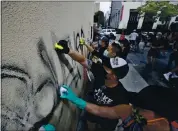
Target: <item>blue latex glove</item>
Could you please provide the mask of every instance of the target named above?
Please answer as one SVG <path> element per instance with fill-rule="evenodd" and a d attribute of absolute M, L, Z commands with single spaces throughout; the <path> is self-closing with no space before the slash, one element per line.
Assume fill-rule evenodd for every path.
<path fill-rule="evenodd" d="M 60 87 L 60 97 L 64 99 L 66 99 L 70 101 L 77 106 L 77 107 L 81 109 L 85 109 L 86 106 L 86 102 L 83 100 L 77 97 L 74 92 L 73 92 L 69 86 L 64 85 Z"/>
<path fill-rule="evenodd" d="M 42 125 L 44 126 L 40 127 L 39 131 L 56 131 L 54 126 L 50 124 L 46 124 L 48 125 Z"/>

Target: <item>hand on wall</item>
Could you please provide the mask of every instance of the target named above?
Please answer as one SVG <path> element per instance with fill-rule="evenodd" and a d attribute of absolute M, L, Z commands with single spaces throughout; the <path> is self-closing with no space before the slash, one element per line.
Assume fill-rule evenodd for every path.
<path fill-rule="evenodd" d="M 68 42 L 65 40 L 60 40 L 59 42 L 55 44 L 55 48 L 56 52 L 68 54 L 70 50 L 68 46 Z"/>
<path fill-rule="evenodd" d="M 79 43 L 80 41 L 80 45 L 85 45 L 86 43 L 85 44 L 85 39 L 84 38 L 80 38 Z"/>
<path fill-rule="evenodd" d="M 61 98 L 66 99 L 70 101 L 78 107 L 78 108 L 83 109 L 86 107 L 86 102 L 83 100 L 77 97 L 76 95 L 69 86 L 64 85 L 60 87 L 60 92 L 59 90 L 60 96 Z"/>

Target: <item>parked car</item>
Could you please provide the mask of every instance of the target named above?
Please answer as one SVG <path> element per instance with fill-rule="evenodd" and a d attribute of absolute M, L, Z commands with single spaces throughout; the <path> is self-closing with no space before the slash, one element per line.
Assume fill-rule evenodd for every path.
<path fill-rule="evenodd" d="M 116 30 L 114 29 L 103 29 L 100 33 L 101 36 L 106 35 L 110 35 L 110 33 L 113 33 L 116 37 Z"/>

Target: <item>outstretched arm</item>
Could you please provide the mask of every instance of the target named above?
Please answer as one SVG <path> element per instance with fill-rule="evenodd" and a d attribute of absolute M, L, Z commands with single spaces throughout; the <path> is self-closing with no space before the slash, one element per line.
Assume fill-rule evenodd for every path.
<path fill-rule="evenodd" d="M 81 109 L 85 109 L 88 112 L 97 116 L 98 116 L 111 119 L 117 119 L 121 117 L 124 121 L 130 114 L 131 116 L 132 111 L 132 107 L 129 105 L 124 104 L 116 106 L 110 107 L 104 106 L 100 106 L 90 103 L 87 102 L 82 99 L 77 97 L 70 87 L 69 87 L 65 85 L 63 85 L 60 90 L 60 94 L 61 96 L 59 97 L 64 98 L 70 101 L 74 104 L 79 108 Z"/>
<path fill-rule="evenodd" d="M 97 116 L 98 116 L 111 119 L 117 119 L 121 117 L 122 119 L 123 120 L 124 120 L 129 116 L 132 114 L 132 107 L 129 105 L 124 104 L 115 106 L 113 107 L 100 106 L 90 103 L 87 102 L 85 109 L 88 112 Z"/>
<path fill-rule="evenodd" d="M 72 59 L 80 63 L 82 63 L 86 61 L 86 58 L 78 52 L 71 49 L 70 50 L 68 54 Z"/>
<path fill-rule="evenodd" d="M 92 47 L 87 44 L 84 44 L 87 48 L 90 53 L 91 51 L 91 54 L 94 50 Z"/>
<path fill-rule="evenodd" d="M 88 67 L 87 63 L 87 59 L 81 54 L 78 52 L 73 50 L 68 47 L 68 42 L 64 40 L 60 40 L 59 42 L 55 44 L 55 49 L 58 55 L 62 53 L 68 54 L 72 59 L 78 62 L 82 65 L 87 68 Z"/>
<path fill-rule="evenodd" d="M 70 50 L 68 54 L 72 59 L 80 63 L 83 67 L 88 68 L 90 68 L 90 66 L 89 66 L 86 58 L 78 52 L 71 49 Z"/>
<path fill-rule="evenodd" d="M 80 38 L 80 45 L 85 45 L 87 47 L 88 51 L 92 53 L 94 50 L 92 47 L 87 44 L 83 38 Z"/>

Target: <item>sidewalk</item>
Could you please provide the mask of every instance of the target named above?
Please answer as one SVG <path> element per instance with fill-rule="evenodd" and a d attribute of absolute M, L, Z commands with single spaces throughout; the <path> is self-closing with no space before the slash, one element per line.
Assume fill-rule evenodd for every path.
<path fill-rule="evenodd" d="M 134 67 L 144 79 L 149 85 L 153 85 L 157 84 L 155 85 L 166 86 L 167 88 L 167 85 L 164 80 L 163 73 L 166 66 L 167 65 L 170 53 L 170 52 L 167 53 L 165 58 L 159 58 L 157 59 L 155 64 L 156 69 L 151 71 L 151 70 L 146 69 L 145 66 L 147 62 L 147 54 L 149 49 L 150 48 L 146 47 L 143 54 L 137 53 L 132 52 L 128 54 L 128 62 L 132 64 Z"/>
<path fill-rule="evenodd" d="M 135 92 L 139 92 L 141 90 L 145 87 L 149 85 L 147 83 L 133 66 L 132 64 L 129 64 L 129 71 L 127 75 L 124 79 L 120 80 L 125 88 L 129 91 Z"/>

